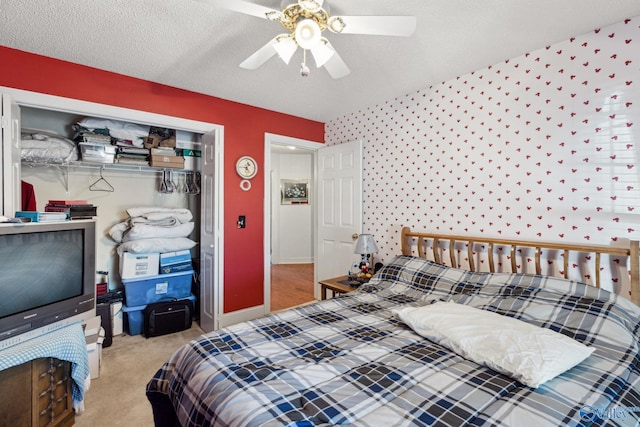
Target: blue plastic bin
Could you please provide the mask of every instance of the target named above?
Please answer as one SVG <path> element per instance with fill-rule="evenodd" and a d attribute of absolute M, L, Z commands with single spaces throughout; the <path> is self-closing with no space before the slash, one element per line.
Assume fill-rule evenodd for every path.
<path fill-rule="evenodd" d="M 146 305 L 130 307 L 123 305 L 122 309 L 125 314 L 126 318 L 126 323 L 127 329 L 130 335 L 138 335 L 142 333 L 143 329 L 143 311 Z"/>
<path fill-rule="evenodd" d="M 131 307 L 126 305 L 122 305 L 122 310 L 126 316 L 126 324 L 129 335 L 138 335 L 143 333 L 144 329 L 144 317 L 143 312 L 147 305 L 147 304 L 144 305 Z M 189 299 L 195 304 L 196 299 L 195 295 L 191 294 L 186 298 L 176 298 L 179 299 Z M 166 300 L 171 300 L 175 298 L 171 298 Z"/>
<path fill-rule="evenodd" d="M 150 303 L 175 299 L 188 298 L 191 294 L 192 277 L 194 272 L 192 269 L 187 271 L 136 278 L 122 279 L 125 291 L 125 302 L 128 307 L 133 308 L 137 306 L 142 306 Z"/>

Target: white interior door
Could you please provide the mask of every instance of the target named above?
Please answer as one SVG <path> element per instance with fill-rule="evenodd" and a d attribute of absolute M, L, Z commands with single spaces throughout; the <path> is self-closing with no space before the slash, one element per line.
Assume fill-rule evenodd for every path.
<path fill-rule="evenodd" d="M 318 226 L 316 280 L 320 280 L 345 275 L 353 263 L 359 259 L 353 252 L 355 240 L 354 236 L 360 234 L 362 229 L 362 144 L 360 140 L 348 143 L 325 147 L 318 150 Z"/>

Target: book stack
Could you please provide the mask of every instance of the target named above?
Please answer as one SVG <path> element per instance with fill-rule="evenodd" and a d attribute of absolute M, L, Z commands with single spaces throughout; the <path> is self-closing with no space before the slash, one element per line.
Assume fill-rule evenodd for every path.
<path fill-rule="evenodd" d="M 65 213 L 67 218 L 71 220 L 86 219 L 90 219 L 97 215 L 97 208 L 93 204 L 89 204 L 86 200 L 50 200 L 45 207 L 45 212 Z"/>
<path fill-rule="evenodd" d="M 130 146 L 118 146 L 117 151 L 115 163 L 147 166 L 149 165 L 149 158 L 150 150 L 146 148 L 142 148 Z"/>
<path fill-rule="evenodd" d="M 67 214 L 59 212 L 53 212 L 21 211 L 17 211 L 15 214 L 15 218 L 19 218 L 25 222 L 60 222 L 68 220 Z"/>

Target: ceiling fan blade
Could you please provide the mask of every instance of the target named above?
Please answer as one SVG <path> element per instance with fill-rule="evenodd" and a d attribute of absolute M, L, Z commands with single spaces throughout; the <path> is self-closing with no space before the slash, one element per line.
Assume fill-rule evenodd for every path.
<path fill-rule="evenodd" d="M 341 33 L 346 34 L 385 35 L 383 36 L 409 36 L 414 33 L 416 26 L 417 19 L 413 16 L 340 16 L 339 18 L 343 20 L 345 26 Z"/>
<path fill-rule="evenodd" d="M 258 68 L 264 64 L 268 60 L 276 54 L 276 49 L 273 47 L 276 42 L 276 38 L 273 38 L 267 43 L 250 56 L 239 65 L 241 68 L 253 70 Z"/>
<path fill-rule="evenodd" d="M 277 10 L 241 0 L 195 0 L 216 7 L 217 7 L 253 16 L 260 18 L 267 19 L 266 15 Z"/>
<path fill-rule="evenodd" d="M 329 42 L 327 42 L 327 46 L 334 51 L 330 58 L 324 65 L 325 68 L 332 78 L 337 79 L 347 76 L 350 72 L 350 70 L 346 64 L 338 54 L 337 52 Z"/>

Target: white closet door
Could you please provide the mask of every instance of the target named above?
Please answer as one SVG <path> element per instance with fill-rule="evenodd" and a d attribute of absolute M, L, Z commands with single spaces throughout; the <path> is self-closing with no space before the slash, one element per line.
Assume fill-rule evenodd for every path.
<path fill-rule="evenodd" d="M 216 279 L 220 274 L 220 268 L 222 256 L 221 252 L 223 248 L 219 244 L 220 240 L 218 232 L 220 221 L 216 207 L 217 194 L 219 190 L 219 172 L 216 167 L 216 133 L 207 133 L 202 136 L 201 199 L 201 235 L 200 250 L 201 254 L 200 289 L 200 326 L 204 331 L 208 332 L 219 328 L 222 303 L 221 299 L 222 293 L 222 281 Z"/>
<path fill-rule="evenodd" d="M 2 162 L 2 197 L 0 204 L 2 215 L 9 217 L 15 216 L 15 210 L 21 210 L 21 187 L 20 183 L 21 177 L 20 142 L 20 110 L 19 106 L 11 101 L 11 97 L 6 94 L 1 94 L 2 104 L 2 116 L 1 120 L 2 136 L 2 151 L 0 155 Z"/>

